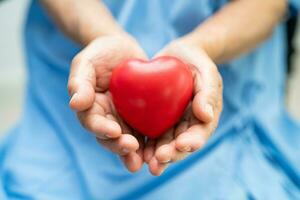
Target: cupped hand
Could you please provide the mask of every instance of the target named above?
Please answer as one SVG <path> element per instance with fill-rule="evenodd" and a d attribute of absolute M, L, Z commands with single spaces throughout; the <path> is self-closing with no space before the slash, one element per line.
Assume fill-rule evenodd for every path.
<path fill-rule="evenodd" d="M 129 58 L 136 58 L 147 59 L 146 55 L 135 40 L 128 36 L 104 36 L 96 39 L 83 49 L 79 54 L 75 56 L 72 62 L 68 85 L 69 93 L 71 97 L 70 103 L 70 107 L 77 112 L 77 115 L 82 125 L 96 136 L 98 142 L 106 148 L 119 155 L 129 171 L 133 172 L 138 170 L 142 167 L 143 161 L 143 154 L 144 138 L 137 134 L 129 127 L 122 120 L 117 114 L 112 102 L 110 94 L 108 90 L 110 78 L 112 71 L 120 62 Z"/>
<path fill-rule="evenodd" d="M 156 56 L 168 55 L 177 57 L 190 66 L 194 80 L 194 85 L 193 98 L 190 104 L 187 108 L 181 120 L 171 129 L 159 138 L 154 140 L 148 140 L 144 150 L 144 160 L 148 163 L 150 172 L 154 175 L 158 176 L 165 170 L 169 163 L 175 162 L 183 159 L 193 152 L 201 148 L 207 141 L 217 126 L 222 108 L 222 79 L 215 64 L 212 61 L 205 52 L 189 44 L 182 41 L 174 41 L 157 54 Z"/>

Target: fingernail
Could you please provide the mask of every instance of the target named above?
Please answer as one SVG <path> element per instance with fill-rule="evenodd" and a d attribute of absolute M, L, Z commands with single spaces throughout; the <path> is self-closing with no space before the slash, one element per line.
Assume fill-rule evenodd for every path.
<path fill-rule="evenodd" d="M 70 103 L 73 101 L 74 101 L 74 100 L 78 95 L 78 93 L 74 93 L 71 98 Z"/>
<path fill-rule="evenodd" d="M 213 118 L 214 113 L 213 108 L 210 104 L 207 104 L 205 109 L 208 114 L 209 114 L 210 118 Z"/>
<path fill-rule="evenodd" d="M 187 146 L 182 149 L 186 152 L 190 152 L 191 151 L 191 147 L 189 146 Z"/>
<path fill-rule="evenodd" d="M 111 139 L 112 137 L 110 135 L 106 134 L 104 135 L 106 139 Z"/>
<path fill-rule="evenodd" d="M 122 148 L 122 153 L 127 154 L 129 153 L 129 150 L 126 148 Z"/>
<path fill-rule="evenodd" d="M 166 159 L 168 160 L 163 160 L 162 163 L 168 163 L 172 160 L 170 159 Z"/>

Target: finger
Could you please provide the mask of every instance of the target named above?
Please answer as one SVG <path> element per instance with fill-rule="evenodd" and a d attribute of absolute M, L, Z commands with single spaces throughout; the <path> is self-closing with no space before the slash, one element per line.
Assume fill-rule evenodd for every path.
<path fill-rule="evenodd" d="M 103 139 L 112 138 L 116 138 L 121 136 L 122 132 L 120 125 L 110 117 L 112 115 L 106 114 L 105 106 L 101 106 L 106 103 L 102 101 L 102 105 L 98 103 L 94 103 L 92 107 L 89 110 L 77 113 L 77 115 L 81 123 L 86 129 L 90 131 L 96 135 L 96 137 Z"/>
<path fill-rule="evenodd" d="M 142 167 L 144 159 L 143 158 L 144 141 L 144 137 L 141 135 L 135 132 L 133 134 L 137 139 L 139 143 L 139 147 L 137 151 L 135 152 L 130 153 L 124 156 L 121 156 L 122 161 L 123 159 L 124 164 L 129 171 L 134 172 L 138 171 Z"/>
<path fill-rule="evenodd" d="M 126 168 L 131 172 L 136 172 L 142 168 L 143 164 L 143 159 L 137 154 L 139 153 L 133 152 L 130 153 L 124 156 L 121 156 L 121 160 L 122 160 Z"/>
<path fill-rule="evenodd" d="M 159 163 L 167 163 L 171 161 L 172 155 L 172 147 L 170 147 L 170 143 L 174 140 L 174 130 L 173 128 L 169 130 L 157 140 L 156 148 L 155 153 L 155 157 Z"/>
<path fill-rule="evenodd" d="M 119 138 L 115 139 L 104 140 L 102 139 L 97 139 L 99 143 L 109 150 L 120 155 L 126 155 L 132 152 L 136 152 L 139 147 L 139 144 L 137 140 L 134 136 L 127 134 L 122 134 Z"/>
<path fill-rule="evenodd" d="M 139 136 L 138 138 L 139 146 L 139 150 L 138 148 L 137 153 L 143 162 L 144 159 L 144 146 L 145 148 L 144 140 L 143 136 Z"/>
<path fill-rule="evenodd" d="M 86 129 L 95 134 L 97 138 L 103 139 L 116 138 L 120 137 L 122 133 L 122 131 L 119 125 L 119 124 L 114 121 L 108 119 L 100 115 L 95 114 L 91 114 L 93 115 L 79 116 L 79 117 L 82 124 Z"/>
<path fill-rule="evenodd" d="M 115 118 L 113 119 L 117 121 L 120 126 L 122 130 L 123 135 L 124 134 L 127 134 L 134 135 L 134 130 L 128 126 L 120 116 L 116 113 L 115 114 L 115 115 L 111 117 Z M 136 134 L 135 136 L 137 136 Z"/>
<path fill-rule="evenodd" d="M 91 63 L 78 56 L 74 58 L 71 65 L 71 69 L 68 82 L 68 88 L 71 99 L 69 103 L 71 108 L 77 111 L 82 111 L 87 109 L 92 106 L 93 103 L 95 98 L 95 90 L 96 78 L 95 71 Z"/>
<path fill-rule="evenodd" d="M 180 134 L 187 130 L 189 125 L 189 122 L 184 120 L 185 121 L 182 121 L 176 126 L 175 131 L 175 138 Z"/>
<path fill-rule="evenodd" d="M 150 163 L 149 162 L 154 155 L 156 143 L 156 140 L 152 139 L 148 139 L 148 140 L 145 147 L 144 152 L 144 159 L 146 163 Z"/>
<path fill-rule="evenodd" d="M 79 119 L 82 125 L 88 130 L 97 135 L 95 136 L 102 139 L 115 138 L 120 137 L 122 133 L 121 127 L 120 126 L 116 121 L 111 113 L 111 112 L 107 98 L 104 94 L 97 94 L 96 100 L 92 107 L 86 111 L 80 112 L 77 113 Z"/>
<path fill-rule="evenodd" d="M 162 164 L 157 161 L 158 160 L 153 157 L 150 161 L 148 166 L 149 170 L 150 171 L 152 175 L 156 176 L 160 176 L 165 170 L 168 166 L 168 163 L 164 163 Z"/>
<path fill-rule="evenodd" d="M 219 99 L 222 98 L 222 81 L 220 76 L 216 68 L 213 63 L 208 62 L 208 66 L 210 64 L 213 66 L 205 68 L 207 67 L 202 67 L 200 71 L 200 67 L 190 67 L 194 77 L 194 93 L 195 95 L 192 104 L 193 112 L 200 121 L 208 123 L 212 121 L 215 115 L 218 115 L 219 110 L 218 105 Z"/>
<path fill-rule="evenodd" d="M 157 159 L 158 163 L 163 164 L 180 161 L 190 154 L 190 152 L 185 152 L 179 151 L 176 149 L 175 140 L 172 141 L 172 142 L 167 145 L 164 145 L 159 148 L 156 152 L 155 157 Z M 166 156 L 162 158 L 161 157 L 162 155 Z M 165 161 L 168 160 L 167 162 Z"/>
<path fill-rule="evenodd" d="M 144 155 L 145 141 L 145 137 L 137 132 L 138 131 L 133 131 L 133 135 L 137 138 L 139 145 L 139 147 L 137 151 L 136 151 L 138 155 L 141 159 L 143 161 L 144 161 L 144 157 L 143 153 Z"/>
<path fill-rule="evenodd" d="M 209 138 L 212 131 L 210 128 L 207 128 L 212 125 L 207 126 L 200 124 L 195 124 L 177 137 L 175 145 L 176 145 L 176 149 L 183 152 L 192 152 L 197 150 L 203 146 Z"/>
<path fill-rule="evenodd" d="M 193 74 L 194 78 L 194 93 L 195 95 L 192 102 L 192 108 L 195 115 L 199 120 L 207 123 L 211 121 L 213 119 L 214 115 L 214 111 L 213 107 L 215 103 L 213 97 L 209 98 L 210 94 L 212 97 L 211 91 L 207 91 L 214 88 L 213 87 L 209 88 L 208 87 L 208 83 L 204 83 L 203 76 L 205 75 L 200 74 L 196 67 L 191 67 L 191 70 Z"/>

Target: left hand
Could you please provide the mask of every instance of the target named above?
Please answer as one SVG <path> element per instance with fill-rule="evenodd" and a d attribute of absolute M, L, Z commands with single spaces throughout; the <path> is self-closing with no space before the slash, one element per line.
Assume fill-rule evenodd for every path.
<path fill-rule="evenodd" d="M 169 163 L 181 160 L 193 152 L 201 148 L 207 141 L 214 131 L 216 129 L 222 108 L 222 79 L 216 66 L 203 50 L 200 49 L 183 41 L 174 41 L 158 53 L 155 57 L 166 55 L 177 57 L 190 66 L 194 80 L 194 91 L 193 98 L 184 115 L 181 120 L 177 124 L 158 139 L 148 141 L 144 150 L 144 160 L 148 163 L 150 172 L 154 175 L 157 176 L 163 173 Z"/>

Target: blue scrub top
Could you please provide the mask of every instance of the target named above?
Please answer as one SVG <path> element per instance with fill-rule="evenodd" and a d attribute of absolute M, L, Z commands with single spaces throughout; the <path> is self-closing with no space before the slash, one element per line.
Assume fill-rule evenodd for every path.
<path fill-rule="evenodd" d="M 40 200 L 83 199 L 223 199 L 300 199 L 300 127 L 287 114 L 284 107 L 285 71 L 285 33 L 283 25 L 279 25 L 270 39 L 251 52 L 229 63 L 219 66 L 224 82 L 224 108 L 218 129 L 203 149 L 194 153 L 186 159 L 171 165 L 161 177 L 152 177 L 145 165 L 139 173 L 131 174 L 125 169 L 117 156 L 101 147 L 92 135 L 83 129 L 68 105 L 67 81 L 71 59 L 82 49 L 64 36 L 41 7 L 37 1 L 33 1 L 29 10 L 24 35 L 28 78 L 23 113 L 18 125 L 12 130 L 7 138 L 0 143 L 0 199 L 36 199 Z M 104 1 L 119 23 L 138 40 L 147 53 L 151 56 L 169 42 L 189 32 L 223 6 L 226 0 L 131 0 L 125 1 L 107 0 Z"/>

